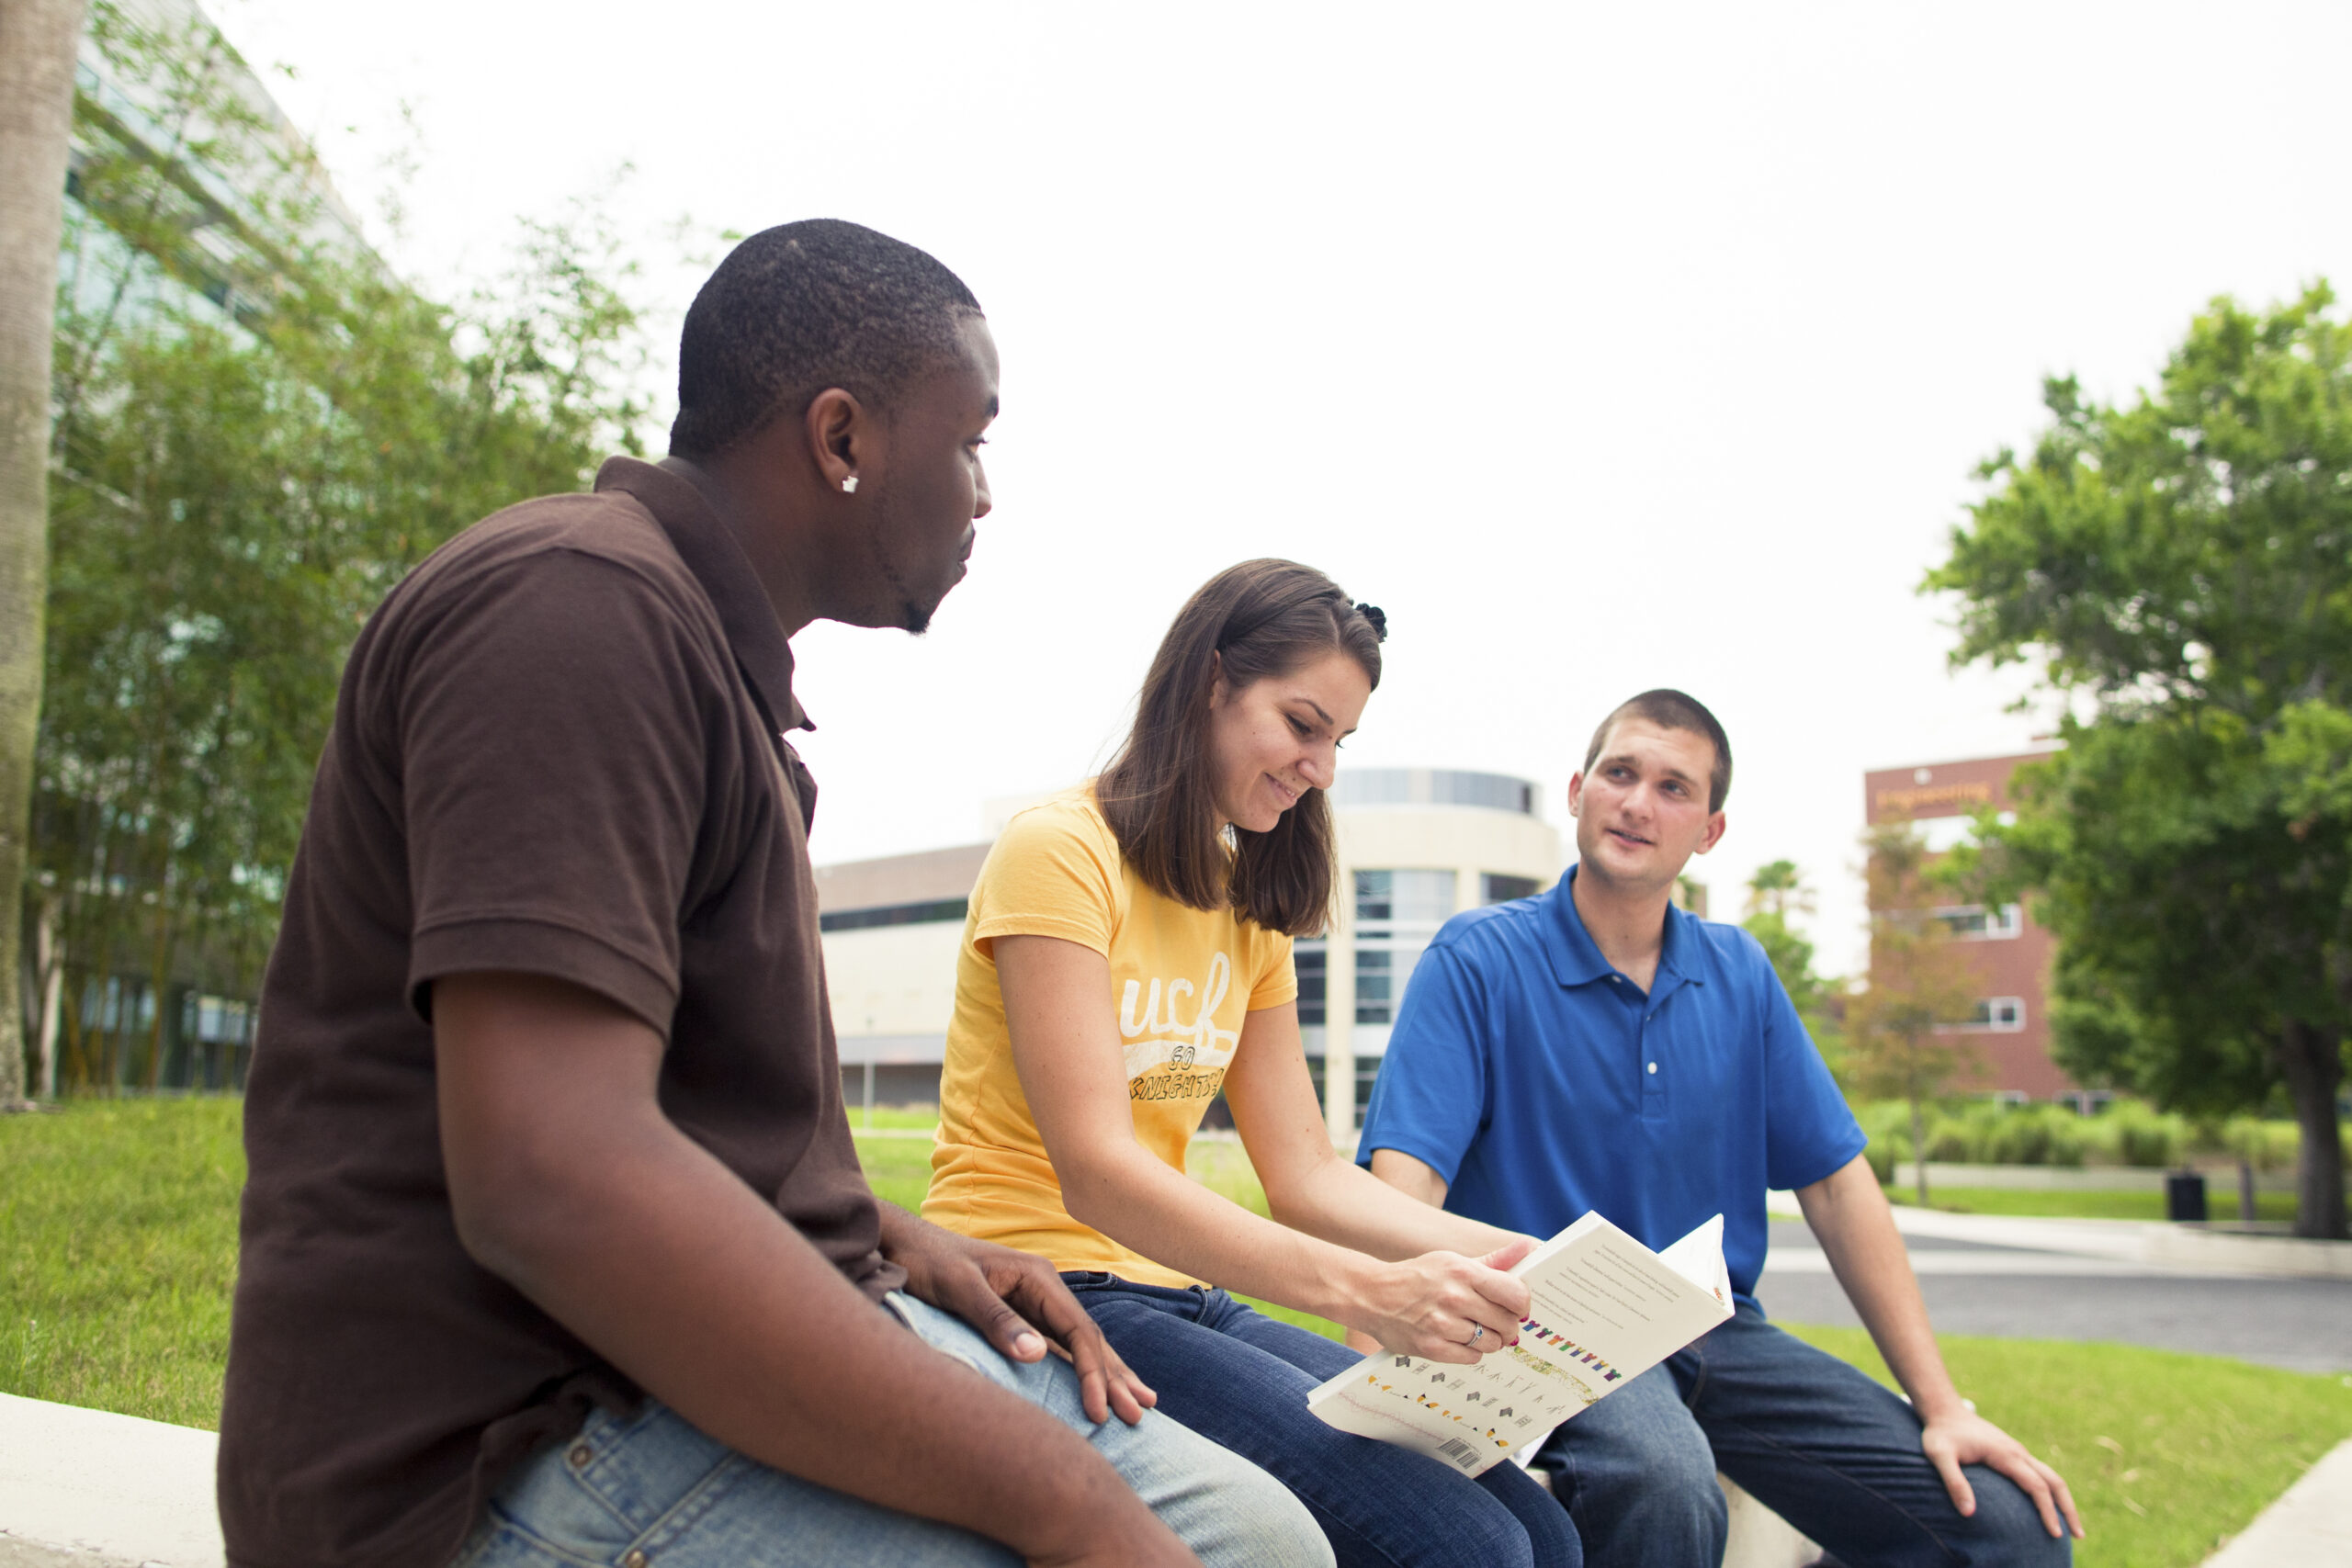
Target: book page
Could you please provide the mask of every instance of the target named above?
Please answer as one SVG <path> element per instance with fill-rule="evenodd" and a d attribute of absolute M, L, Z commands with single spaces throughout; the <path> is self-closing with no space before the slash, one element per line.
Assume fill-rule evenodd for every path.
<path fill-rule="evenodd" d="M 1458 1366 L 1386 1351 L 1376 1353 L 1312 1392 L 1308 1408 L 1334 1427 L 1413 1448 L 1477 1475 L 1731 1315 L 1727 1283 L 1719 1298 L 1706 1278 L 1722 1275 L 1719 1216 L 1674 1246 L 1677 1268 L 1597 1214 L 1587 1214 L 1514 1269 L 1529 1286 L 1532 1301 L 1518 1344 L 1488 1353 L 1476 1365 Z"/>

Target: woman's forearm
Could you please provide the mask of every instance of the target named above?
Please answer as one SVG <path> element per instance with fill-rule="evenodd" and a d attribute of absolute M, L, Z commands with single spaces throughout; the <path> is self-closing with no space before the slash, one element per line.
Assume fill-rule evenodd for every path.
<path fill-rule="evenodd" d="M 1270 1211 L 1283 1224 L 1342 1247 L 1385 1259 L 1401 1259 L 1437 1250 L 1449 1250 L 1473 1257 L 1484 1256 L 1520 1238 L 1514 1233 L 1419 1201 L 1337 1155 L 1291 1178 L 1281 1192 L 1268 1189 Z"/>
<path fill-rule="evenodd" d="M 1343 1322 L 1356 1316 L 1369 1275 L 1381 1261 L 1358 1250 L 1260 1216 L 1168 1167 L 1131 1140 L 1059 1162 L 1064 1201 L 1070 1214 L 1125 1247 L 1165 1266 L 1231 1290 Z"/>

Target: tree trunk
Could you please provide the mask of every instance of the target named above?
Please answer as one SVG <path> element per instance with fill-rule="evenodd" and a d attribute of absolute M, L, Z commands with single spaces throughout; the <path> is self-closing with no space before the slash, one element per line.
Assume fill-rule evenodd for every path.
<path fill-rule="evenodd" d="M 2297 1236 L 2348 1239 L 2344 1189 L 2344 1157 L 2335 1100 L 2343 1079 L 2340 1032 L 2289 1018 L 2282 1026 L 2278 1058 L 2290 1092 L 2299 1129 Z"/>
<path fill-rule="evenodd" d="M 43 899 L 36 927 L 36 974 L 40 989 L 39 1018 L 40 1099 L 51 1101 L 56 1098 L 59 1076 L 58 1067 L 65 958 L 58 940 L 59 900 L 52 897 Z"/>
<path fill-rule="evenodd" d="M 1914 1156 L 1915 1184 L 1917 1205 L 1924 1210 L 1928 1206 L 1928 1180 L 1926 1174 L 1926 1149 L 1923 1134 L 1923 1117 L 1918 1095 L 1916 1091 L 1909 1096 L 1909 1111 L 1912 1150 Z"/>
<path fill-rule="evenodd" d="M 58 265 L 74 98 L 74 69 L 85 0 L 0 0 L 0 1104 L 23 1100 L 24 1068 L 20 940 L 33 763 L 42 678 L 47 567 L 47 479 Z"/>

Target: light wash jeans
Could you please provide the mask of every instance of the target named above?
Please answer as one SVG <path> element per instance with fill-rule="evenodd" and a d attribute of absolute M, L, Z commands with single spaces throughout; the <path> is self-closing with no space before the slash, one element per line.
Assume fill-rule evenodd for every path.
<path fill-rule="evenodd" d="M 577 1437 L 537 1455 L 498 1489 L 487 1516 L 458 1556 L 457 1568 L 1019 1568 L 1021 1557 L 1003 1546 L 951 1526 L 884 1508 L 761 1465 L 710 1438 L 659 1402 L 649 1400 L 629 1418 L 595 1411 Z M 888 1303 L 923 1341 L 1080 1430 L 1208 1568 L 1332 1568 L 1332 1554 L 1309 1512 L 1267 1473 L 1155 1411 L 1133 1428 L 1114 1416 L 1097 1427 L 1086 1420 L 1076 1373 L 1057 1357 L 1025 1365 L 1008 1361 L 962 1321 L 900 1292 Z"/>

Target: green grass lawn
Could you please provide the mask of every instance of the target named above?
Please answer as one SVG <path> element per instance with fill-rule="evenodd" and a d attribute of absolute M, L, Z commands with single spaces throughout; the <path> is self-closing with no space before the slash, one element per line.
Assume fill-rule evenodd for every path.
<path fill-rule="evenodd" d="M 1957 1213 L 1998 1215 L 2165 1221 L 2165 1195 L 2161 1191 L 2096 1190 L 2080 1191 L 2005 1188 L 1942 1187 L 1930 1185 L 1928 1208 Z M 2256 1217 L 2262 1221 L 2293 1221 L 2298 1211 L 2295 1194 L 2284 1192 L 2256 1193 Z M 2213 1221 L 2233 1221 L 2237 1215 L 2237 1198 L 2234 1190 L 2209 1194 L 2209 1212 Z M 1914 1190 L 1906 1184 L 1887 1188 L 1889 1199 L 1898 1203 L 1914 1203 Z"/>
<path fill-rule="evenodd" d="M 2065 1476 L 2090 1532 L 2075 1554 L 2083 1568 L 2189 1568 L 2245 1525 L 2324 1452 L 2352 1433 L 2352 1379 L 2302 1375 L 2232 1360 L 2120 1346 L 1940 1336 L 1942 1350 L 1962 1394 Z M 1784 1325 L 1796 1335 L 1893 1384 L 1866 1332 L 1854 1329 Z"/>
<path fill-rule="evenodd" d="M 206 1427 L 216 1426 L 234 1261 L 234 1206 L 243 1171 L 235 1100 L 189 1100 L 156 1102 L 82 1102 L 51 1114 L 0 1117 L 0 1391 Z M 2093 1529 L 2077 1558 L 2087 1568 L 2193 1568 L 2222 1536 L 2236 1531 L 2326 1449 L 2352 1433 L 2352 1384 L 2232 1362 L 2123 1347 L 1946 1337 L 1945 1349 L 1962 1391 L 2067 1474 Z M 865 1136 L 857 1145 L 877 1192 L 910 1208 L 919 1205 L 928 1177 L 928 1139 Z M 1193 1174 L 1261 1213 L 1264 1201 L 1238 1145 L 1205 1142 L 1194 1145 Z M 1883 1377 L 1883 1370 L 1859 1331 L 1797 1327 L 1804 1337 Z M 927 1116 L 909 1111 L 905 1126 L 928 1126 Z"/>
<path fill-rule="evenodd" d="M 0 1117 L 0 1391 L 208 1428 L 217 1427 L 235 1262 L 237 1200 L 243 1178 L 239 1101 L 224 1098 L 159 1101 L 80 1102 L 55 1112 Z"/>

